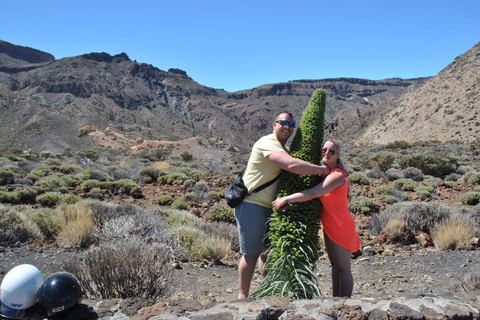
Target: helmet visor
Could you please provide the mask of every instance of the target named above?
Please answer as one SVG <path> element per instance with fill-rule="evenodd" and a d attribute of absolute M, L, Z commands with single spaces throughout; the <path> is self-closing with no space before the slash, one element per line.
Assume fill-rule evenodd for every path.
<path fill-rule="evenodd" d="M 24 316 L 26 312 L 26 309 L 15 309 L 8 306 L 1 302 L 0 311 L 0 315 L 3 317 L 13 319 L 22 319 Z"/>

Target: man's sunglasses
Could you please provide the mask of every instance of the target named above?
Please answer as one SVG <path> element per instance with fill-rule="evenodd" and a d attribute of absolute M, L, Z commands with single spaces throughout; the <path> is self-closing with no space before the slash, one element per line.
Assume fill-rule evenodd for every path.
<path fill-rule="evenodd" d="M 329 155 L 332 156 L 336 154 L 336 151 L 331 149 L 323 148 L 321 150 L 322 154 L 324 154 L 328 152 Z"/>
<path fill-rule="evenodd" d="M 295 123 L 296 125 L 295 121 L 278 120 L 276 120 L 275 123 L 279 123 L 282 126 L 286 126 L 288 124 L 290 128 L 295 128 Z"/>

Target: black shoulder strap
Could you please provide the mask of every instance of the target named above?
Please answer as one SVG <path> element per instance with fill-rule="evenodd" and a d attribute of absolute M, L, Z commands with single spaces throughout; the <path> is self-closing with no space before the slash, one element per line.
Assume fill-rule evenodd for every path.
<path fill-rule="evenodd" d="M 264 184 L 258 187 L 252 191 L 247 194 L 246 197 L 247 197 L 252 194 L 260 191 L 271 185 L 280 177 L 281 173 L 280 174 L 275 177 L 275 178 Z M 240 172 L 239 176 L 242 177 L 246 169 L 246 167 Z"/>

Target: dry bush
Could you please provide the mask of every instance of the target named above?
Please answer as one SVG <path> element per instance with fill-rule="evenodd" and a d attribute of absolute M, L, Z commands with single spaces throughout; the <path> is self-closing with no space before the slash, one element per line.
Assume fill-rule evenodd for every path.
<path fill-rule="evenodd" d="M 108 219 L 104 219 L 99 223 L 99 227 L 95 235 L 95 238 L 101 241 L 116 241 L 120 239 L 127 239 L 133 235 L 141 238 L 148 242 L 158 242 L 170 246 L 172 242 L 167 238 L 168 229 L 169 227 L 164 215 L 155 210 L 150 210 L 131 205 L 128 206 L 122 205 L 115 206 L 118 210 L 127 209 L 131 212 Z"/>
<path fill-rule="evenodd" d="M 221 236 L 215 235 L 210 234 L 196 239 L 193 244 L 188 250 L 188 254 L 191 259 L 199 261 L 203 261 L 204 259 L 211 260 L 215 262 L 219 261 L 227 255 L 231 250 L 231 241 Z"/>
<path fill-rule="evenodd" d="M 466 216 L 462 216 L 455 214 L 443 220 L 434 226 L 431 234 L 433 242 L 438 249 L 443 250 L 453 250 L 466 248 L 474 235 L 474 222 Z"/>
<path fill-rule="evenodd" d="M 58 209 L 58 215 L 56 216 L 60 230 L 56 238 L 56 240 L 61 246 L 71 248 L 78 248 L 87 246 L 93 241 L 95 232 L 97 228 L 97 219 L 89 206 L 83 202 L 79 202 L 71 205 L 64 205 Z"/>
<path fill-rule="evenodd" d="M 393 217 L 393 218 L 389 220 L 386 224 L 384 228 L 384 231 L 387 237 L 395 241 L 404 238 L 406 234 L 405 231 L 405 220 L 402 219 L 398 217 Z"/>
<path fill-rule="evenodd" d="M 192 260 L 201 261 L 205 259 L 217 262 L 226 256 L 230 252 L 232 245 L 230 240 L 217 234 L 207 234 L 197 227 L 190 226 L 181 226 L 171 232 L 171 239 L 177 244 L 182 247 L 187 257 Z"/>
<path fill-rule="evenodd" d="M 374 236 L 385 230 L 386 226 L 390 223 L 391 220 L 403 220 L 405 224 L 403 241 L 411 242 L 415 241 L 415 235 L 420 232 L 431 234 L 434 225 L 452 215 L 453 210 L 447 206 L 434 204 L 412 203 L 413 204 L 402 203 L 398 203 L 387 207 L 379 213 L 372 216 L 369 225 L 371 231 Z"/>
<path fill-rule="evenodd" d="M 161 245 L 149 245 L 139 239 L 131 238 L 130 241 L 100 246 L 86 252 L 80 262 L 73 257 L 68 259 L 63 266 L 65 270 L 77 276 L 84 287 L 86 297 L 101 299 L 139 297 L 146 299 L 154 299 L 167 296 L 172 288 L 174 278 L 171 266 L 173 256 L 168 247 Z"/>
<path fill-rule="evenodd" d="M 217 235 L 224 238 L 229 240 L 231 243 L 231 249 L 236 252 L 239 252 L 240 248 L 238 232 L 236 225 L 231 223 L 223 222 L 213 222 L 211 223 L 207 223 L 203 224 L 198 228 L 207 234 Z"/>
<path fill-rule="evenodd" d="M 21 242 L 25 242 L 30 240 L 39 239 L 43 240 L 43 236 L 40 229 L 33 220 L 30 219 L 31 212 L 22 212 L 15 207 L 11 207 L 0 204 L 0 245 L 7 245 L 14 244 L 19 241 Z"/>

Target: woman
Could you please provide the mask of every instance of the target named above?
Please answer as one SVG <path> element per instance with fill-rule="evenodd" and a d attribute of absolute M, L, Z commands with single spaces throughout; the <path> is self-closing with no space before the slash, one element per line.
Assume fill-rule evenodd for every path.
<path fill-rule="evenodd" d="M 333 296 L 338 297 L 351 297 L 353 289 L 353 279 L 351 271 L 351 252 L 355 252 L 359 249 L 360 241 L 355 226 L 355 222 L 351 214 L 348 209 L 347 201 L 348 193 L 348 183 L 347 176 L 340 158 L 340 146 L 332 140 L 328 140 L 324 144 L 321 150 L 323 163 L 329 168 L 330 172 L 322 182 L 310 189 L 279 198 L 272 202 L 272 206 L 278 209 L 284 209 L 283 207 L 290 203 L 303 202 L 319 197 L 322 203 L 322 211 L 321 220 L 324 232 L 324 240 L 327 252 L 332 268 L 332 278 Z"/>

